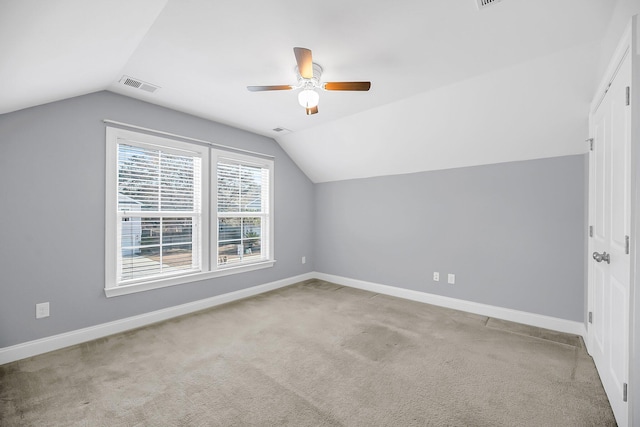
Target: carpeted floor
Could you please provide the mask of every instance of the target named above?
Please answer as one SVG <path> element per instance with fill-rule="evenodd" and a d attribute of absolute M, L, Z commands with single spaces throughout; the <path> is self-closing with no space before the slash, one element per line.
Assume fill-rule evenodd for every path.
<path fill-rule="evenodd" d="M 129 332 L 0 366 L 0 426 L 473 426 L 615 426 L 614 418 L 592 361 L 579 338 L 354 289 L 314 280 Z"/>

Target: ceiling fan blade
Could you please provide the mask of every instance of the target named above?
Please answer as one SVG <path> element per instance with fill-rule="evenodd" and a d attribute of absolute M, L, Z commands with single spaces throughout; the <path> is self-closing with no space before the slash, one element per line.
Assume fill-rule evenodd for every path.
<path fill-rule="evenodd" d="M 308 115 L 317 114 L 318 112 L 318 108 L 316 105 L 315 107 L 307 108 L 305 108 L 307 116 Z"/>
<path fill-rule="evenodd" d="M 247 86 L 247 90 L 254 92 L 262 91 L 283 90 L 292 90 L 294 86 L 286 85 L 273 85 L 271 86 Z"/>
<path fill-rule="evenodd" d="M 371 86 L 371 82 L 326 82 L 323 86 L 324 90 L 345 91 L 368 91 Z"/>
<path fill-rule="evenodd" d="M 309 79 L 313 78 L 313 66 L 312 55 L 311 50 L 304 48 L 298 47 L 294 47 L 294 52 L 296 59 L 300 75 L 305 79 Z"/>

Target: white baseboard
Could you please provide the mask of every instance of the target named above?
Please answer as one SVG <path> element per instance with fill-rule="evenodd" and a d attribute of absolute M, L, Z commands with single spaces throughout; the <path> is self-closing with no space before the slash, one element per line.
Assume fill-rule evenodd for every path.
<path fill-rule="evenodd" d="M 354 279 L 317 272 L 304 274 L 180 305 L 69 332 L 31 341 L 0 349 L 0 365 L 122 332 L 183 315 L 252 296 L 315 278 L 354 288 L 463 311 L 543 328 L 582 336 L 586 343 L 586 328 L 583 323 L 473 302 Z"/>
<path fill-rule="evenodd" d="M 184 304 L 106 323 L 69 332 L 31 341 L 0 349 L 0 365 L 77 344 L 144 326 L 161 321 L 212 307 L 280 288 L 302 281 L 314 278 L 314 273 L 304 274 L 260 285 Z"/>
<path fill-rule="evenodd" d="M 317 272 L 313 274 L 315 278 L 350 287 L 411 300 L 467 312 L 528 325 L 581 336 L 586 341 L 586 328 L 584 323 L 521 311 L 473 302 L 407 289 L 338 276 Z"/>

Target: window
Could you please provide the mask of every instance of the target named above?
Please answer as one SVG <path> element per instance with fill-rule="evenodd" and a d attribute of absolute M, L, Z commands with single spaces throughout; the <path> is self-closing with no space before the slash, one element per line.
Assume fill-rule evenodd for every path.
<path fill-rule="evenodd" d="M 114 128 L 107 127 L 106 248 L 106 292 L 108 297 L 273 266 L 272 211 L 272 187 L 273 161 L 263 158 L 214 149 L 207 146 Z"/>
<path fill-rule="evenodd" d="M 218 266 L 231 265 L 264 258 L 263 238 L 268 236 L 269 212 L 269 169 L 257 164 L 252 164 L 249 158 L 243 161 L 238 158 L 225 158 L 221 153 L 216 165 L 217 172 Z"/>

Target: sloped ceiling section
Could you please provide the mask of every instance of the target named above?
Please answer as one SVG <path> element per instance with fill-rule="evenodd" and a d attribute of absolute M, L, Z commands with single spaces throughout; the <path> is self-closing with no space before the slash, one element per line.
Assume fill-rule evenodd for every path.
<path fill-rule="evenodd" d="M 584 153 L 587 149 L 588 113 L 592 78 L 585 70 L 595 70 L 597 43 L 561 52 L 410 97 L 308 129 L 278 137 L 281 145 L 314 182 L 320 182 L 425 171 Z"/>
<path fill-rule="evenodd" d="M 478 11 L 475 0 L 405 0 L 397 3 L 362 0 L 328 0 L 309 6 L 296 1 L 126 0 L 4 0 L 0 2 L 0 113 L 105 89 L 275 138 L 315 182 L 578 153 L 581 139 L 586 138 L 586 109 L 596 84 L 598 47 L 617 3 L 629 0 L 502 0 Z M 324 70 L 323 81 L 371 80 L 370 92 L 321 92 L 318 114 L 306 117 L 294 91 L 249 93 L 246 85 L 295 84 L 294 46 L 308 47 Z M 118 83 L 123 74 L 160 87 L 153 94 Z M 272 131 L 279 127 L 291 130 L 284 135 Z"/>
<path fill-rule="evenodd" d="M 2 0 L 0 4 L 0 114 L 20 109 L 105 89 L 119 74 L 166 4 L 167 0 L 114 0 L 104 1 L 68 0 Z"/>

